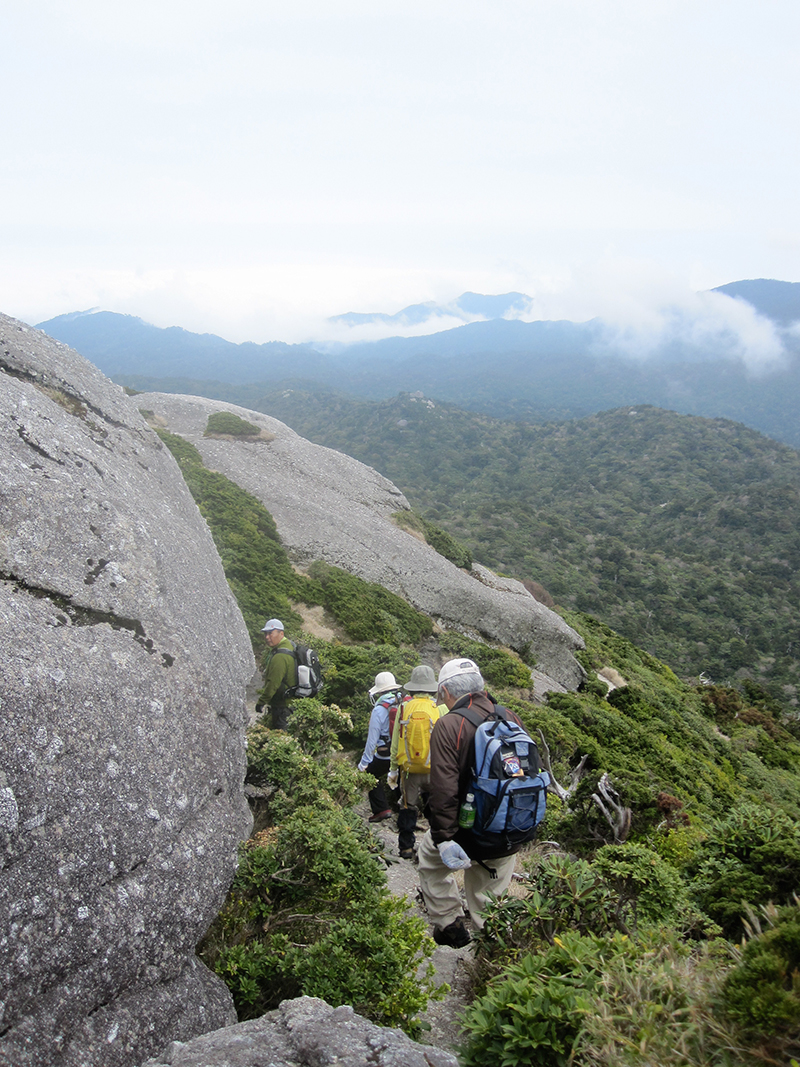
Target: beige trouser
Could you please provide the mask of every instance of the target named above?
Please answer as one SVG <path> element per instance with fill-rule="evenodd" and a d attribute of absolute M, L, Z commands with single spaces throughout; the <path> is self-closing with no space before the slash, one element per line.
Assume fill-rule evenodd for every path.
<path fill-rule="evenodd" d="M 430 773 L 411 773 L 403 770 L 401 780 L 403 794 L 404 808 L 416 808 L 421 795 L 428 792 L 430 787 Z"/>
<path fill-rule="evenodd" d="M 418 853 L 418 868 L 422 893 L 431 923 L 442 930 L 464 914 L 454 870 L 449 869 L 443 862 L 429 830 L 421 840 Z M 506 891 L 512 879 L 516 856 L 510 856 L 485 861 L 488 867 L 496 870 L 497 878 L 492 878 L 488 870 L 475 861 L 463 872 L 465 893 L 470 916 L 476 928 L 481 929 L 484 924 L 483 913 L 490 899 L 501 895 Z"/>

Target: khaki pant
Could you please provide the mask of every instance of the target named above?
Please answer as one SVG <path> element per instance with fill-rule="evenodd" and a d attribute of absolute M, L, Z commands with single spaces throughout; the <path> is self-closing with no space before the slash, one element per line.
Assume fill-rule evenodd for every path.
<path fill-rule="evenodd" d="M 422 894 L 432 925 L 443 930 L 464 913 L 454 871 L 445 866 L 428 830 L 421 840 L 418 852 L 418 867 Z M 496 870 L 497 878 L 492 878 L 488 870 L 475 861 L 463 872 L 465 894 L 471 919 L 477 930 L 484 926 L 483 913 L 492 896 L 498 897 L 504 893 L 510 884 L 514 872 L 516 855 L 506 857 L 485 861 L 488 867 Z"/>

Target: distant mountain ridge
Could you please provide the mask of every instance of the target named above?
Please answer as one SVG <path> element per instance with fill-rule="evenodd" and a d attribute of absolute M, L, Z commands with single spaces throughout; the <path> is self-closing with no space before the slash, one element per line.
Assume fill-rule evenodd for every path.
<path fill-rule="evenodd" d="M 178 377 L 185 376 L 238 383 L 270 380 L 281 360 L 303 358 L 313 373 L 321 371 L 330 361 L 310 345 L 295 345 L 278 341 L 257 344 L 252 342 L 234 343 L 212 334 L 196 334 L 178 327 L 159 328 L 135 316 L 105 311 L 87 311 L 65 314 L 39 324 L 37 328 L 73 347 L 109 376 L 135 374 Z"/>
<path fill-rule="evenodd" d="M 328 322 L 356 326 L 377 323 L 401 327 L 415 325 L 434 321 L 438 318 L 460 318 L 465 321 L 478 317 L 490 320 L 499 319 L 528 311 L 533 303 L 532 298 L 524 294 L 513 292 L 500 295 L 488 295 L 466 292 L 450 304 L 442 305 L 432 301 L 408 306 L 395 314 L 350 312 L 329 318 Z"/>
<path fill-rule="evenodd" d="M 794 283 L 769 279 L 754 279 L 735 282 L 720 286 L 713 290 L 732 297 L 745 300 L 761 314 L 782 326 L 788 326 L 794 322 L 800 321 L 800 283 Z"/>
<path fill-rule="evenodd" d="M 751 370 L 724 331 L 704 343 L 695 341 L 690 325 L 644 359 L 631 356 L 631 344 L 599 319 L 582 322 L 490 318 L 435 333 L 334 346 L 277 342 L 235 344 L 211 334 L 197 335 L 176 327 L 161 330 L 135 317 L 108 312 L 72 313 L 40 323 L 38 327 L 78 350 L 116 381 L 135 388 L 219 396 L 252 408 L 267 389 L 287 379 L 375 400 L 414 391 L 495 416 L 539 422 L 573 418 L 628 404 L 651 404 L 683 413 L 734 419 L 793 446 L 800 447 L 800 426 L 796 414 L 796 397 L 800 395 L 800 335 L 788 325 L 800 319 L 800 283 L 756 279 L 731 283 L 716 290 L 726 297 L 745 301 L 773 322 L 786 352 L 783 362 Z M 508 313 L 524 295 L 510 292 L 494 298 L 465 292 L 456 302 L 464 309 L 490 314 Z M 386 319 L 426 312 L 430 305 L 414 305 Z"/>

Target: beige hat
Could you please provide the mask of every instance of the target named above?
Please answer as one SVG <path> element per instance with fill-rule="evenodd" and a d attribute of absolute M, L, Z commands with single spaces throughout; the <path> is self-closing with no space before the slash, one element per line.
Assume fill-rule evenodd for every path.
<path fill-rule="evenodd" d="M 436 676 L 432 668 L 427 665 L 419 665 L 413 669 L 412 673 L 408 681 L 402 688 L 407 692 L 421 692 L 433 694 L 437 692 L 437 683 Z"/>
<path fill-rule="evenodd" d="M 400 688 L 393 674 L 388 671 L 378 672 L 375 678 L 375 682 L 368 692 L 372 698 L 389 691 Z"/>

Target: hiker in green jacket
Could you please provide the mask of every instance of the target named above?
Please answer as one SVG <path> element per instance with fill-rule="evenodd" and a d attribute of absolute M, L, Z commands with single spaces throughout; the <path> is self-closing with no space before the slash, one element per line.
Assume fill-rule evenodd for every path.
<path fill-rule="evenodd" d="M 264 671 L 264 684 L 255 710 L 260 713 L 265 705 L 270 705 L 271 728 L 286 730 L 291 709 L 288 703 L 287 690 L 291 690 L 297 683 L 297 674 L 293 643 L 284 634 L 284 624 L 278 618 L 271 618 L 262 629 L 267 647 L 272 650 Z"/>

